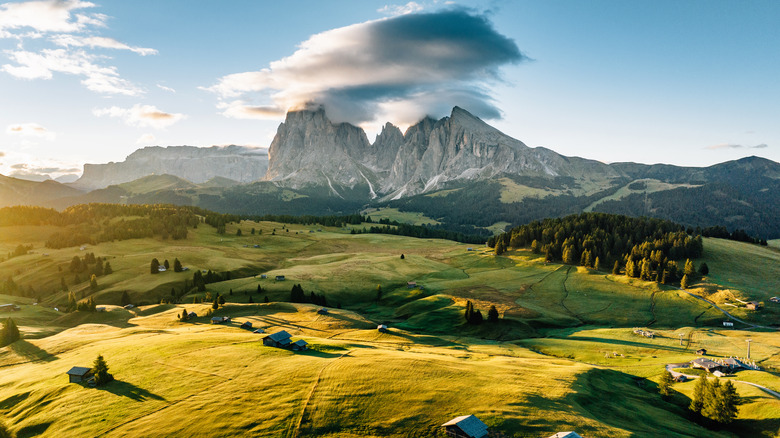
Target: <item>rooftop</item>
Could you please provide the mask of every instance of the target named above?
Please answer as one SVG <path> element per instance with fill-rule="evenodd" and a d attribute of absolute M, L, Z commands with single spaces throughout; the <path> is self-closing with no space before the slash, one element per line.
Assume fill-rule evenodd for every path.
<path fill-rule="evenodd" d="M 488 432 L 487 427 L 483 422 L 473 415 L 466 415 L 457 417 L 443 424 L 442 427 L 451 426 L 456 426 L 471 437 L 480 438 L 487 436 Z"/>

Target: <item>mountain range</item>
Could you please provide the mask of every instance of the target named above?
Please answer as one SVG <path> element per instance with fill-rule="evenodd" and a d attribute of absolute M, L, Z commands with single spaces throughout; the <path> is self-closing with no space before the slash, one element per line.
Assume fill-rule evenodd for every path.
<path fill-rule="evenodd" d="M 67 186 L 53 181 L 38 183 L 5 177 L 0 180 L 0 206 L 23 203 L 61 208 L 85 202 L 175 203 L 196 205 L 218 211 L 245 214 L 351 214 L 367 206 L 387 206 L 424 213 L 442 223 L 442 227 L 479 230 L 500 224 L 520 224 L 531 220 L 586 211 L 597 211 L 668 218 L 690 226 L 724 226 L 767 238 L 780 237 L 780 164 L 755 156 L 701 168 L 661 164 L 613 163 L 564 156 L 543 147 L 532 148 L 492 127 L 462 108 L 454 107 L 450 116 L 437 120 L 427 117 L 403 132 L 388 122 L 372 144 L 363 129 L 347 123 L 332 123 L 323 108 L 288 112 L 268 150 L 238 146 L 199 148 L 185 146 L 144 148 L 135 152 L 119 163 L 86 164 L 81 179 Z"/>

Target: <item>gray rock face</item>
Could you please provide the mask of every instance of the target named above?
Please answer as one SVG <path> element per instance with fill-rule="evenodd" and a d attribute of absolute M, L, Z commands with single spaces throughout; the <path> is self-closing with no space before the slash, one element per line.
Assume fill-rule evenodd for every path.
<path fill-rule="evenodd" d="M 362 129 L 345 123 L 333 124 L 328 120 L 324 110 L 291 112 L 280 126 L 270 149 L 270 164 L 266 179 L 294 188 L 322 185 L 353 187 L 368 184 L 371 195 L 398 198 L 439 189 L 446 181 L 488 179 L 504 174 L 545 177 L 568 176 L 576 180 L 605 179 L 619 176 L 618 172 L 603 163 L 579 158 L 567 158 L 545 148 L 530 148 L 521 142 L 504 134 L 461 108 L 455 107 L 450 116 L 437 121 L 427 117 L 404 133 L 390 123 L 386 124 L 374 143 L 369 143 Z"/>
<path fill-rule="evenodd" d="M 91 190 L 132 181 L 152 174 L 171 174 L 195 183 L 202 183 L 216 177 L 220 177 L 242 182 L 251 182 L 264 178 L 268 167 L 268 152 L 264 149 L 232 145 L 225 147 L 215 147 L 204 148 L 188 146 L 148 147 L 133 152 L 123 162 L 102 164 L 85 164 L 83 176 L 72 184 L 74 187 Z"/>

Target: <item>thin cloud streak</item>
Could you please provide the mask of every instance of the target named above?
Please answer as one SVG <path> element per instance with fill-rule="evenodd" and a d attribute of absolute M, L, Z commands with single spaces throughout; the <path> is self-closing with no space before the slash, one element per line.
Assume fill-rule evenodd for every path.
<path fill-rule="evenodd" d="M 286 111 L 324 105 L 331 119 L 359 124 L 385 116 L 397 123 L 414 122 L 427 115 L 439 115 L 457 105 L 464 106 L 481 117 L 489 119 L 499 118 L 501 113 L 490 98 L 489 85 L 501 81 L 499 70 L 501 66 L 527 60 L 513 41 L 497 32 L 486 17 L 458 9 L 429 13 L 409 14 L 347 26 L 311 36 L 290 56 L 271 63 L 267 69 L 226 75 L 208 89 L 221 97 L 218 106 L 225 116 L 243 118 L 278 118 Z M 398 114 L 392 109 L 402 104 L 407 110 Z"/>
<path fill-rule="evenodd" d="M 93 114 L 98 117 L 104 116 L 118 118 L 122 119 L 128 126 L 143 127 L 150 127 L 156 129 L 164 129 L 186 118 L 186 115 L 178 113 L 167 113 L 151 105 L 143 105 L 137 104 L 130 108 L 123 108 L 115 106 L 108 108 L 97 109 L 93 110 Z"/>
<path fill-rule="evenodd" d="M 711 150 L 735 149 L 761 149 L 768 148 L 768 145 L 764 143 L 752 146 L 748 146 L 737 144 L 722 143 L 705 147 L 704 149 Z"/>

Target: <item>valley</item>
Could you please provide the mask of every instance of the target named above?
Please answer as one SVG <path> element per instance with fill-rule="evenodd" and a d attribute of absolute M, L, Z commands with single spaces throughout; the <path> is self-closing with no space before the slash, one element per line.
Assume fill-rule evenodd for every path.
<path fill-rule="evenodd" d="M 0 278 L 12 277 L 21 290 L 48 291 L 36 306 L 33 298 L 2 295 L 3 300 L 19 304 L 21 311 L 9 314 L 19 326 L 24 339 L 0 349 L 0 412 L 18 436 L 260 435 L 265 436 L 437 436 L 440 424 L 458 415 L 475 414 L 492 429 L 510 436 L 548 436 L 560 430 L 577 430 L 582 436 L 702 436 L 774 436 L 780 428 L 780 400 L 748 384 L 735 383 L 744 403 L 734 424 L 712 431 L 692 421 L 686 409 L 695 382 L 675 383 L 671 400 L 661 401 L 655 388 L 666 364 L 693 360 L 697 349 L 707 348 L 709 358 L 744 356 L 745 338 L 753 339 L 751 357 L 763 371 L 741 371 L 729 379 L 751 382 L 777 390 L 780 386 L 780 345 L 777 332 L 752 330 L 738 323 L 726 330 L 723 313 L 675 288 L 576 266 L 545 262 L 543 257 L 521 248 L 495 257 L 491 248 L 442 240 L 375 234 L 349 234 L 355 225 L 331 226 L 246 221 L 226 223 L 224 235 L 205 223 L 189 229 L 187 239 L 141 238 L 58 249 L 44 248 L 44 241 L 58 226 L 2 227 L 0 250 L 8 253 L 21 244 L 34 246 L 29 253 L 0 262 Z M 705 239 L 703 257 L 712 273 L 688 289 L 722 305 L 726 299 L 759 300 L 765 304 L 760 313 L 734 307 L 733 315 L 753 323 L 776 324 L 780 305 L 767 300 L 780 286 L 780 254 L 775 249 L 719 239 Z M 66 371 L 73 366 L 89 366 L 99 353 L 104 356 L 116 380 L 97 389 L 67 382 Z M 112 273 L 98 277 L 98 290 L 92 291 L 87 280 L 71 285 L 70 259 L 90 252 L 111 264 Z M 245 321 L 269 334 L 281 329 L 310 344 L 308 351 L 296 352 L 263 346 L 262 335 L 239 327 Z M 102 311 L 64 313 L 68 292 L 59 290 L 62 276 L 74 294 L 93 297 Z M 180 294 L 185 280 L 191 282 L 195 270 L 233 273 L 229 278 Z M 289 303 L 293 284 L 327 298 L 328 314 L 320 314 L 315 304 Z M 498 308 L 499 321 L 471 325 L 462 317 L 468 300 L 485 314 L 490 306 Z M 149 274 L 150 259 L 179 260 L 188 271 Z M 211 313 L 232 318 L 228 324 L 210 324 Z M 635 326 L 655 332 L 653 340 L 632 333 Z M 127 292 L 136 307 L 121 308 L 121 293 Z M 199 315 L 185 323 L 177 319 L 184 309 Z M 222 295 L 226 304 L 213 311 L 210 299 Z M 388 332 L 378 332 L 377 324 L 387 324 Z M 159 304 L 171 299 L 173 291 L 177 304 Z"/>

